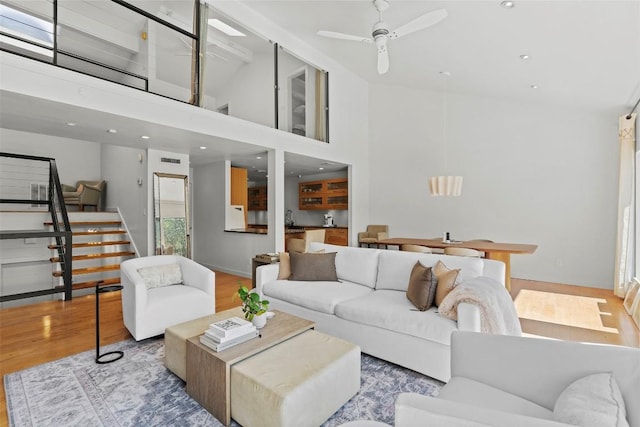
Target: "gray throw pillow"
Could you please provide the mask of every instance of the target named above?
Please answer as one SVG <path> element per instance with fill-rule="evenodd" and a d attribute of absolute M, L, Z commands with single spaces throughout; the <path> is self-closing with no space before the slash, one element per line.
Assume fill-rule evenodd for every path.
<path fill-rule="evenodd" d="M 179 284 L 183 284 L 183 280 L 179 264 L 169 264 L 165 265 L 161 265 L 139 268 L 137 271 L 142 278 L 148 290 L 159 287 L 169 286 Z"/>
<path fill-rule="evenodd" d="M 335 264 L 336 253 L 302 253 L 290 252 L 291 274 L 288 280 L 307 281 L 338 281 Z"/>
<path fill-rule="evenodd" d="M 419 261 L 414 266 L 411 272 L 409 282 L 406 293 L 408 300 L 420 311 L 427 311 L 434 303 L 438 281 L 431 268 L 423 266 Z"/>

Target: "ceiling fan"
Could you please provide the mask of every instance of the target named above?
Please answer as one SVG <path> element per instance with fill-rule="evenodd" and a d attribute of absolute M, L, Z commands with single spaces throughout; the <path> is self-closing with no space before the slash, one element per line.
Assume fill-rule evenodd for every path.
<path fill-rule="evenodd" d="M 387 72 L 389 68 L 389 60 L 387 46 L 388 39 L 395 39 L 425 29 L 438 23 L 447 17 L 449 13 L 444 9 L 439 9 L 420 16 L 394 30 L 390 30 L 388 24 L 383 21 L 382 14 L 390 6 L 388 0 L 374 0 L 373 4 L 379 14 L 379 20 L 373 25 L 371 38 L 353 35 L 330 31 L 318 31 L 318 35 L 325 37 L 367 43 L 373 43 L 377 46 L 378 58 L 377 66 L 379 75 Z"/>

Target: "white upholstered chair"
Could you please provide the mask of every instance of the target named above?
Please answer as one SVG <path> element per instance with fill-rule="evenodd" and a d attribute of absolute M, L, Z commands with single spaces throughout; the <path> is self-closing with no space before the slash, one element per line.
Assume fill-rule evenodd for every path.
<path fill-rule="evenodd" d="M 315 230 L 305 230 L 303 239 L 294 238 L 288 239 L 287 244 L 287 250 L 290 252 L 308 252 L 310 242 L 317 242 L 324 243 L 325 240 L 326 230 L 322 229 L 317 229 Z"/>
<path fill-rule="evenodd" d="M 165 329 L 171 326 L 215 313 L 215 273 L 209 269 L 187 258 L 175 255 L 157 255 L 130 259 L 123 262 L 120 267 L 121 275 L 123 316 L 125 325 L 136 341 L 163 334 Z M 155 269 L 169 268 L 178 264 L 183 283 L 178 284 L 165 285 L 149 288 L 139 270 L 144 268 Z"/>
<path fill-rule="evenodd" d="M 440 391 L 438 397 L 429 397 L 413 393 L 401 393 L 396 401 L 395 427 L 440 426 L 452 427 L 465 426 L 496 426 L 500 427 L 527 426 L 564 426 L 568 424 L 552 420 L 554 407 L 559 396 L 572 382 L 589 375 L 599 373 L 611 373 L 620 389 L 626 410 L 626 419 L 631 427 L 640 427 L 640 350 L 636 348 L 504 335 L 495 335 L 455 331 L 451 337 L 451 379 Z M 609 387 L 604 387 L 605 394 L 609 394 Z"/>

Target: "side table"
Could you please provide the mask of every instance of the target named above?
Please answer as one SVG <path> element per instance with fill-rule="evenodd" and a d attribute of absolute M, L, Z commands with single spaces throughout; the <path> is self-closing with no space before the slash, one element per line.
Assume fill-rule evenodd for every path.
<path fill-rule="evenodd" d="M 260 258 L 256 256 L 252 258 L 252 288 L 256 288 L 256 270 L 258 266 L 271 264 L 278 263 L 280 259 L 274 259 L 270 260 L 270 261 L 263 258 Z"/>

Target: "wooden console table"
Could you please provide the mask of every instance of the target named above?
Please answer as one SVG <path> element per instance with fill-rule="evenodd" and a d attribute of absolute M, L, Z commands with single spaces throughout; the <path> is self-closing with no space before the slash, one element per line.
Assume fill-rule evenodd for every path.
<path fill-rule="evenodd" d="M 510 258 L 511 254 L 533 254 L 537 248 L 537 245 L 525 244 L 500 243 L 481 241 L 465 241 L 453 243 L 445 243 L 438 239 L 399 238 L 393 238 L 375 241 L 378 245 L 393 246 L 399 246 L 409 244 L 435 248 L 439 248 L 456 247 L 473 249 L 484 252 L 487 259 L 502 261 L 505 265 L 505 285 L 507 290 L 511 291 L 511 285 Z"/>

